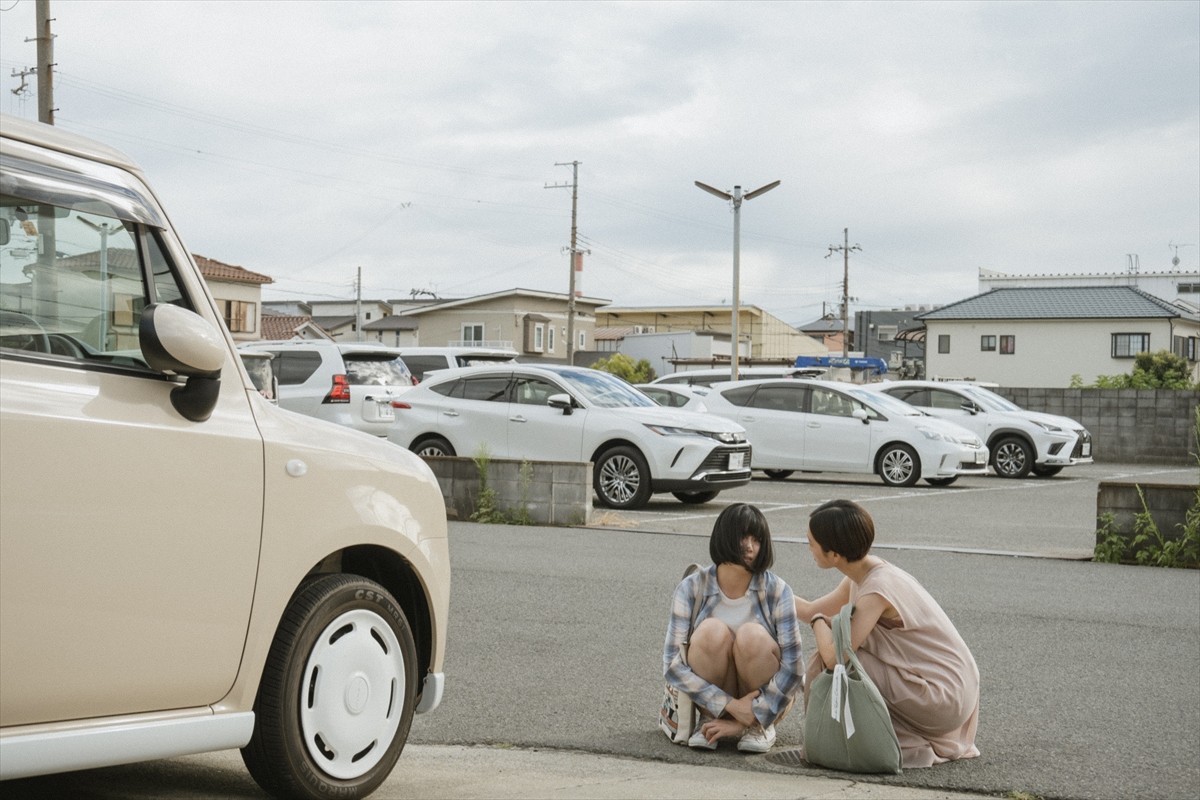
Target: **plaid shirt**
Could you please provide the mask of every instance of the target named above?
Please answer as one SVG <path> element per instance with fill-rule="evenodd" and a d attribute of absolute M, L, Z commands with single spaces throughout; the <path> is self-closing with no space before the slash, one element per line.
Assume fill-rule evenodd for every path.
<path fill-rule="evenodd" d="M 780 647 L 781 663 L 778 671 L 752 702 L 754 716 L 764 727 L 775 722 L 802 685 L 802 656 L 799 626 L 795 612 L 794 595 L 788 584 L 771 571 L 751 576 L 748 592 L 754 599 L 752 606 L 754 619 L 768 631 Z M 682 659 L 680 649 L 687 641 L 693 610 L 700 604 L 695 620 L 696 626 L 712 614 L 720 599 L 715 564 L 698 571 L 683 580 L 675 590 L 664 648 L 664 677 L 672 685 L 691 696 L 696 703 L 715 717 L 719 717 L 733 697 L 720 688 L 694 673 Z"/>

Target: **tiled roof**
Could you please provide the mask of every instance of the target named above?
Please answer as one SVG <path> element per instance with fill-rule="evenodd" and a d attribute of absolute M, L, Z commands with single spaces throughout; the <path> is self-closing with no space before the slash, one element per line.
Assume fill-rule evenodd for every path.
<path fill-rule="evenodd" d="M 921 320 L 995 319 L 1058 319 L 1165 318 L 1181 316 L 1179 310 L 1168 303 L 1136 288 L 1125 286 L 1096 286 L 1092 287 L 1026 287 L 1000 288 L 915 316 Z"/>
<path fill-rule="evenodd" d="M 307 324 L 315 324 L 310 316 L 302 315 L 281 315 L 263 314 L 261 318 L 262 338 L 266 340 L 287 340 L 292 338 L 298 329 Z"/>
<path fill-rule="evenodd" d="M 214 280 L 239 283 L 258 284 L 274 283 L 273 278 L 262 274 L 253 272 L 242 267 L 223 263 L 197 254 L 192 254 L 203 277 L 207 280 Z"/>

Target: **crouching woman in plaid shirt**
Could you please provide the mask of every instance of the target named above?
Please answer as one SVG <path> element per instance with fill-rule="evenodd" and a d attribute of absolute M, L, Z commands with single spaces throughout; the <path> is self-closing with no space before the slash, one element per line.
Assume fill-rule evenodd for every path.
<path fill-rule="evenodd" d="M 676 689 L 690 696 L 699 712 L 696 728 L 688 743 L 692 748 L 715 749 L 721 738 L 737 737 L 739 751 L 766 753 L 776 740 L 775 724 L 788 711 L 802 684 L 802 653 L 793 592 L 787 583 L 769 570 L 775 561 L 767 519 L 757 507 L 740 503 L 725 508 L 715 522 L 708 546 L 713 564 L 705 569 L 694 564 L 675 590 L 664 650 L 664 676 Z M 686 663 L 679 648 L 687 644 Z"/>

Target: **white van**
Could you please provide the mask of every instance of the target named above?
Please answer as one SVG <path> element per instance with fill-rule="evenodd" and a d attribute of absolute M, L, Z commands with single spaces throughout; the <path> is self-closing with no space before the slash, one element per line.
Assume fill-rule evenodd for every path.
<path fill-rule="evenodd" d="M 237 748 L 254 779 L 273 796 L 359 798 L 369 793 L 389 775 L 406 741 L 414 713 L 436 709 L 443 693 L 450 576 L 445 507 L 434 475 L 418 457 L 390 443 L 278 408 L 251 381 L 206 285 L 137 166 L 114 149 L 46 126 L 0 115 L 0 585 L 0 780 Z"/>
<path fill-rule="evenodd" d="M 397 351 L 417 381 L 422 381 L 427 373 L 437 370 L 484 364 L 507 363 L 515 363 L 518 354 L 516 350 L 504 348 L 412 346 L 413 347 L 396 347 Z"/>

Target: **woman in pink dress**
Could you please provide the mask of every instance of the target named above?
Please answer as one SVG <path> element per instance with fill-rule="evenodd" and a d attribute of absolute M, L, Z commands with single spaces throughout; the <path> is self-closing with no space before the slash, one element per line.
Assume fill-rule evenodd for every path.
<path fill-rule="evenodd" d="M 979 672 L 970 650 L 939 604 L 910 574 L 869 553 L 874 537 L 874 521 L 862 506 L 847 500 L 832 500 L 817 508 L 810 516 L 808 543 L 815 563 L 823 569 L 835 568 L 845 576 L 832 592 L 814 601 L 796 598 L 797 618 L 811 623 L 818 650 L 808 663 L 805 690 L 822 670 L 835 667 L 835 652 L 829 619 L 847 603 L 854 604 L 850 639 L 864 668 L 885 699 L 901 747 L 904 768 L 917 768 L 980 755 L 974 743 L 980 703 Z"/>

